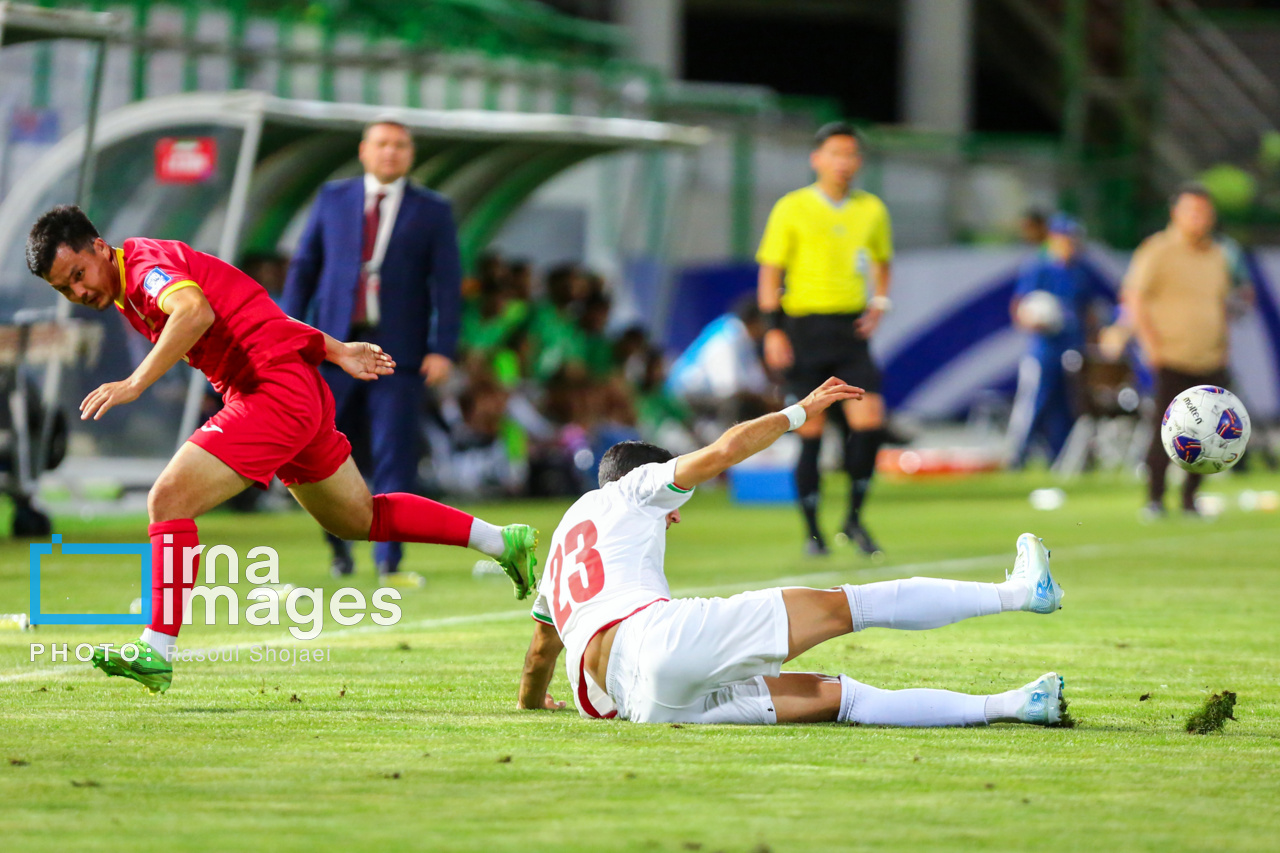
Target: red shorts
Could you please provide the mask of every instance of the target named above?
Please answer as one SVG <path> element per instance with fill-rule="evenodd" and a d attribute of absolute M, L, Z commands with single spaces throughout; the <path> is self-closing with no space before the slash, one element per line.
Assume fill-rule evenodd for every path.
<path fill-rule="evenodd" d="M 273 365 L 261 373 L 259 382 L 250 390 L 230 389 L 224 397 L 224 408 L 193 433 L 189 440 L 215 456 L 239 474 L 252 480 L 265 489 L 277 475 L 285 486 L 318 482 L 334 474 L 352 452 L 349 441 L 335 426 L 335 403 L 329 388 L 314 365 L 296 359 Z"/>

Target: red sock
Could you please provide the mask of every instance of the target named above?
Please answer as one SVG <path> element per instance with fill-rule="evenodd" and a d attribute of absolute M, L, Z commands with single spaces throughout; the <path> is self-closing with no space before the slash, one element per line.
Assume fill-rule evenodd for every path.
<path fill-rule="evenodd" d="M 152 620 L 149 627 L 154 631 L 176 637 L 181 627 L 188 592 L 195 585 L 200 556 L 193 554 L 188 571 L 184 573 L 184 549 L 199 546 L 199 539 L 196 525 L 193 519 L 181 519 L 149 524 L 148 530 L 152 545 Z M 166 560 L 169 569 L 166 574 Z M 166 598 L 168 607 L 166 614 Z"/>
<path fill-rule="evenodd" d="M 423 497 L 406 493 L 387 493 L 373 496 L 373 519 L 368 540 L 376 542 L 406 542 L 439 544 L 468 547 L 473 518 L 470 514 Z"/>

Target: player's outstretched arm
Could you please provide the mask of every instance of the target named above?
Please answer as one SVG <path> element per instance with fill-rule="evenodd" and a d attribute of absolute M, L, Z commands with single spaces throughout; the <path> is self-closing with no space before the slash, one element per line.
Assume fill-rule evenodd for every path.
<path fill-rule="evenodd" d="M 564 646 L 554 627 L 536 620 L 534 633 L 525 660 L 521 679 L 517 708 L 524 710 L 559 710 L 566 707 L 566 702 L 556 702 L 547 690 L 553 675 L 555 665 Z"/>
<path fill-rule="evenodd" d="M 718 476 L 729 468 L 768 447 L 789 430 L 798 428 L 808 419 L 824 411 L 835 402 L 864 397 L 863 389 L 848 385 L 835 377 L 831 377 L 797 404 L 787 409 L 736 425 L 728 430 L 712 444 L 700 450 L 678 457 L 675 472 L 675 481 L 681 488 L 689 489 Z M 801 415 L 795 423 L 791 415 Z"/>
<path fill-rule="evenodd" d="M 162 296 L 160 306 L 169 316 L 160 335 L 151 351 L 127 379 L 102 385 L 87 396 L 80 405 L 81 419 L 99 419 L 111 408 L 131 402 L 181 359 L 211 326 L 217 317 L 199 287 L 185 287 Z"/>

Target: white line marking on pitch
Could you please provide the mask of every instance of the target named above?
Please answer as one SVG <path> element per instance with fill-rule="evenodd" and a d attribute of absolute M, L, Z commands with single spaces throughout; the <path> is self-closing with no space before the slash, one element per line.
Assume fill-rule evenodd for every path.
<path fill-rule="evenodd" d="M 678 589 L 679 597 L 703 596 L 726 592 L 733 593 L 782 586 L 794 586 L 909 576 L 922 571 L 956 573 L 985 569 L 996 572 L 1006 565 L 1012 567 L 1013 558 L 1008 552 L 1001 554 L 868 567 L 859 569 L 835 570 L 782 577 L 761 581 L 751 581 Z M 337 629 L 321 634 L 326 638 L 397 631 L 414 631 L 529 618 L 528 608 L 444 617 L 436 617 L 388 626 L 371 625 Z M 1202 539 L 1219 535 L 1213 532 L 1186 536 L 1113 543 L 1108 545 L 1092 544 L 1060 549 L 1058 555 L 1077 559 L 1124 551 L 1136 547 L 1149 549 L 1176 546 L 1176 540 L 1193 538 Z M 0 674 L 0 684 L 83 669 L 84 665 L 77 663 L 32 670 L 20 670 Z M 204 651 L 219 652 L 267 645 L 292 646 L 304 643 L 286 632 L 275 639 L 265 639 L 208 648 Z M 1255 531 L 1229 531 L 1224 534 L 1238 537 Z"/>

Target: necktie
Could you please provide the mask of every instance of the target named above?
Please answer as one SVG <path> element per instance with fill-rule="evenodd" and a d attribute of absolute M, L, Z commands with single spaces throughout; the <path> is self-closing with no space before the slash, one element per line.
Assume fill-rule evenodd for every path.
<path fill-rule="evenodd" d="M 354 325 L 364 325 L 368 319 L 369 281 L 366 269 L 374 254 L 380 223 L 380 209 L 386 193 L 381 191 L 376 194 L 373 204 L 365 212 L 363 235 L 362 262 L 359 275 L 352 321 Z"/>

